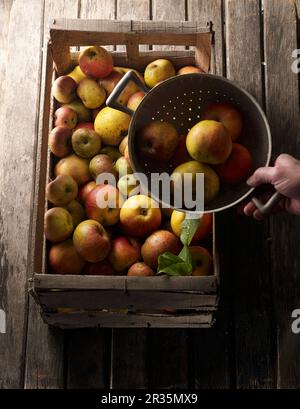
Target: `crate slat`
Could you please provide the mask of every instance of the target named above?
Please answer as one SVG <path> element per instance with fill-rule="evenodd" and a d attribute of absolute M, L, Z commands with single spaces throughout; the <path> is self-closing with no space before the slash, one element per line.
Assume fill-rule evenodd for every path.
<path fill-rule="evenodd" d="M 149 314 L 130 314 L 111 312 L 95 312 L 87 314 L 84 312 L 73 312 L 61 314 L 55 313 L 50 314 L 50 313 L 43 314 L 44 321 L 49 324 L 64 329 L 84 328 L 93 327 L 128 328 L 133 327 L 148 328 L 150 327 L 163 328 L 167 327 L 172 328 L 207 328 L 211 326 L 213 322 L 213 314 L 209 312 L 200 314 L 172 316 Z"/>

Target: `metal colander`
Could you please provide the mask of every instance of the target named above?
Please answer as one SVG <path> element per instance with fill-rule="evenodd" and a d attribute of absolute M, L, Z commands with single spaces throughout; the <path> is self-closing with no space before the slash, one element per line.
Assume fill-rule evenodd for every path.
<path fill-rule="evenodd" d="M 151 121 L 158 120 L 172 122 L 180 134 L 186 134 L 196 123 L 200 121 L 204 110 L 210 103 L 228 103 L 236 107 L 241 113 L 243 117 L 243 130 L 238 142 L 244 145 L 251 153 L 253 160 L 253 170 L 259 167 L 269 165 L 271 153 L 271 138 L 269 126 L 265 115 L 257 102 L 249 93 L 225 78 L 209 74 L 196 73 L 176 76 L 166 80 L 149 91 L 141 82 L 134 72 L 130 71 L 122 79 L 107 100 L 107 105 L 132 115 L 128 136 L 128 142 L 129 154 L 134 172 L 146 173 L 149 184 L 151 172 L 166 172 L 171 173 L 172 169 L 168 163 L 152 164 L 141 160 L 138 155 L 136 140 L 139 130 Z M 245 181 L 236 185 L 227 185 L 221 184 L 221 189 L 217 197 L 205 205 L 204 212 L 214 212 L 226 209 L 238 203 L 251 193 L 253 189 L 248 186 Z M 134 81 L 141 89 L 147 93 L 135 112 L 117 102 L 118 97 L 130 81 Z M 153 197 L 159 201 L 161 197 Z M 187 211 L 183 208 L 178 210 Z"/>

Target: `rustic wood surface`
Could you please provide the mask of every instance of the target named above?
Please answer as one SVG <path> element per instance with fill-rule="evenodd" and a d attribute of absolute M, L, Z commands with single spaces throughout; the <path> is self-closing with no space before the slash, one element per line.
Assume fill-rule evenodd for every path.
<path fill-rule="evenodd" d="M 215 32 L 216 72 L 236 81 L 254 95 L 266 111 L 271 125 L 275 156 L 284 151 L 300 157 L 299 138 L 299 77 L 291 72 L 292 50 L 298 48 L 296 5 L 300 9 L 300 1 L 286 0 L 264 0 L 264 13 L 259 0 L 168 0 L 27 0 L 2 0 L 0 4 L 0 90 L 2 95 L 0 129 L 1 196 L 0 221 L 0 305 L 7 313 L 7 334 L 0 334 L 0 388 L 103 388 L 153 387 L 242 388 L 300 388 L 300 337 L 291 333 L 291 310 L 300 307 L 300 284 L 298 247 L 300 226 L 299 218 L 290 216 L 273 217 L 265 223 L 257 223 L 237 215 L 235 209 L 217 217 L 221 250 L 221 303 L 214 329 L 169 330 L 113 329 L 64 331 L 48 328 L 43 322 L 35 303 L 27 295 L 28 248 L 32 247 L 27 239 L 31 231 L 30 218 L 40 99 L 42 48 L 45 37 L 44 30 L 54 18 L 133 19 L 212 21 Z M 22 82 L 22 93 L 18 87 Z"/>

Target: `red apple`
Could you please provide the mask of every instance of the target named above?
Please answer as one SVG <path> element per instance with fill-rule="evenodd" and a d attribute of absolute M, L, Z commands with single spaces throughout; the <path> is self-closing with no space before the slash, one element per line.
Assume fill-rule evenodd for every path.
<path fill-rule="evenodd" d="M 86 128 L 89 129 L 94 130 L 94 123 L 92 122 L 81 122 L 80 124 L 79 122 L 75 128 L 75 132 L 78 129 Z"/>
<path fill-rule="evenodd" d="M 80 53 L 79 58 L 79 64 L 80 68 L 85 75 L 90 76 L 96 78 L 103 78 L 109 75 L 113 68 L 113 60 L 111 55 L 105 48 L 98 46 L 91 46 L 86 48 Z"/>
<path fill-rule="evenodd" d="M 143 262 L 136 262 L 130 267 L 127 273 L 128 276 L 154 276 L 155 274 L 153 270 L 147 265 Z"/>
<path fill-rule="evenodd" d="M 232 105 L 223 103 L 213 103 L 206 107 L 205 111 L 203 112 L 202 119 L 212 120 L 217 121 L 222 123 L 231 137 L 232 141 L 236 141 L 239 137 L 242 131 L 243 122 L 241 113 Z"/>
<path fill-rule="evenodd" d="M 189 248 L 192 260 L 193 266 L 192 276 L 202 276 L 211 275 L 212 273 L 212 258 L 210 254 L 205 248 L 198 246 L 193 246 Z"/>
<path fill-rule="evenodd" d="M 110 250 L 110 240 L 108 235 L 104 228 L 101 224 L 94 220 L 85 220 L 78 225 L 75 230 L 73 235 L 73 239 L 74 245 L 78 253 L 87 261 L 94 263 L 104 260 L 107 256 Z"/>
<path fill-rule="evenodd" d="M 75 199 L 78 193 L 78 186 L 75 180 L 71 176 L 67 175 L 58 175 L 54 180 L 47 184 L 46 189 L 46 194 L 47 200 L 54 204 L 56 206 L 63 206 Z"/>
<path fill-rule="evenodd" d="M 141 253 L 141 245 L 137 239 L 123 236 L 119 236 L 112 240 L 111 245 L 111 250 L 109 255 L 109 259 L 115 271 L 119 272 L 119 273 L 124 271 L 130 267 L 133 264 L 140 259 Z"/>
<path fill-rule="evenodd" d="M 222 181 L 229 184 L 236 184 L 245 181 L 251 172 L 252 162 L 252 157 L 250 153 L 245 146 L 241 145 L 242 144 L 233 143 L 232 150 L 231 154 L 225 163 L 215 166 L 215 169 L 221 180 Z"/>
<path fill-rule="evenodd" d="M 205 72 L 200 68 L 195 66 L 184 66 L 178 70 L 177 75 L 180 75 L 194 73 L 201 73 Z"/>
<path fill-rule="evenodd" d="M 52 153 L 56 156 L 60 158 L 64 157 L 68 155 L 72 152 L 72 145 L 71 143 L 72 131 L 69 127 L 65 126 L 58 126 L 53 129 L 52 130 L 49 135 L 49 147 Z"/>
<path fill-rule="evenodd" d="M 95 187 L 87 196 L 85 203 L 85 207 L 88 218 L 92 219 L 97 221 L 105 226 L 110 226 L 115 224 L 119 221 L 120 213 L 120 209 L 122 206 L 124 201 L 122 196 L 119 192 L 114 186 L 106 184 L 100 184 Z"/>
<path fill-rule="evenodd" d="M 156 162 L 162 162 L 160 161 L 168 162 L 173 155 L 177 147 L 179 139 L 178 133 L 176 129 L 173 124 L 166 122 L 156 121 L 152 121 L 141 129 L 138 134 L 137 143 L 137 149 L 140 156 L 141 160 L 148 160 Z"/>
<path fill-rule="evenodd" d="M 52 94 L 56 100 L 60 103 L 69 103 L 75 99 L 76 97 L 76 92 L 77 84 L 74 80 L 74 79 L 68 76 L 59 76 L 54 82 L 52 86 Z"/>
<path fill-rule="evenodd" d="M 143 195 L 136 195 L 127 199 L 122 208 L 120 214 L 120 224 L 124 232 L 130 235 L 140 237 L 146 237 L 154 231 L 160 226 L 162 217 L 161 215 L 161 211 L 157 203 L 151 198 L 147 196 Z"/>
<path fill-rule="evenodd" d="M 94 181 L 90 181 L 80 187 L 78 195 L 78 201 L 82 204 L 84 204 L 86 200 L 87 195 L 96 187 L 96 182 Z"/>
<path fill-rule="evenodd" d="M 158 230 L 153 233 L 147 238 L 142 247 L 141 251 L 144 262 L 154 270 L 156 270 L 158 266 L 158 256 L 166 252 L 170 252 L 176 255 L 178 255 L 182 247 L 182 245 L 178 237 L 172 233 L 166 230 Z"/>
<path fill-rule="evenodd" d="M 49 257 L 48 255 L 50 269 L 55 274 L 71 274 L 76 275 L 81 273 L 85 265 L 85 260 L 79 255 L 74 246 L 71 238 L 69 240 L 59 243 L 52 245 L 49 251 Z"/>
<path fill-rule="evenodd" d="M 55 126 L 66 126 L 71 129 L 74 129 L 77 123 L 77 116 L 76 112 L 67 106 L 66 105 L 59 108 L 55 111 Z"/>
<path fill-rule="evenodd" d="M 144 92 L 140 91 L 139 91 L 130 96 L 130 97 L 127 103 L 127 107 L 135 111 L 142 100 L 144 98 L 145 94 Z"/>

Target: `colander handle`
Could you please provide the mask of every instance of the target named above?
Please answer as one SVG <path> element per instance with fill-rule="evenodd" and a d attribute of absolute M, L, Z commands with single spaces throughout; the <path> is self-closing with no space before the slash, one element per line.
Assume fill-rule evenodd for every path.
<path fill-rule="evenodd" d="M 267 215 L 271 213 L 271 211 L 281 200 L 284 196 L 280 193 L 276 191 L 270 198 L 266 203 L 262 203 L 257 197 L 253 197 L 252 200 L 252 201 L 256 207 L 263 215 Z"/>
<path fill-rule="evenodd" d="M 150 92 L 149 91 L 149 90 L 138 77 L 133 70 L 127 72 L 117 84 L 116 86 L 108 98 L 106 102 L 106 105 L 112 108 L 114 108 L 125 113 L 131 115 L 129 116 L 133 116 L 134 112 L 134 111 L 126 106 L 121 104 L 118 102 L 118 98 L 123 91 L 125 89 L 129 82 L 134 82 L 140 89 L 146 93 Z"/>

